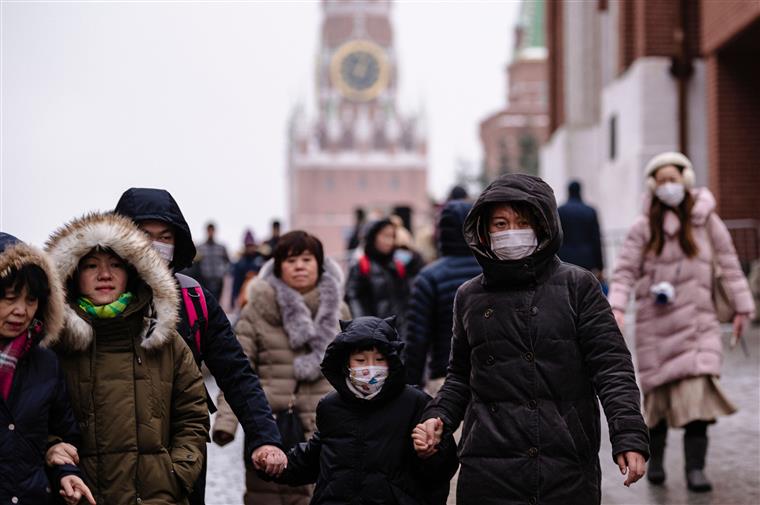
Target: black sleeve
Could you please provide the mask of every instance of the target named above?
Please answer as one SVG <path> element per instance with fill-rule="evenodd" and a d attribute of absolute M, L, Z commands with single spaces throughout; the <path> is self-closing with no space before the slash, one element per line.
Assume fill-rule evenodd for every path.
<path fill-rule="evenodd" d="M 48 433 L 57 439 L 75 446 L 80 447 L 81 438 L 78 427 L 69 398 L 66 384 L 60 364 L 57 359 L 53 356 L 56 369 L 56 383 L 48 420 Z M 49 477 L 56 487 L 65 475 L 76 475 L 82 477 L 82 471 L 75 465 L 57 465 L 49 470 Z"/>
<path fill-rule="evenodd" d="M 444 384 L 435 398 L 429 404 L 422 416 L 423 420 L 440 416 L 445 425 L 445 432 L 450 433 L 455 431 L 464 418 L 464 414 L 471 397 L 471 391 L 469 381 L 471 366 L 470 358 L 471 350 L 467 336 L 462 323 L 462 318 L 464 311 L 462 307 L 462 288 L 460 288 L 455 297 L 453 309 L 453 323 L 451 355 Z"/>
<path fill-rule="evenodd" d="M 603 407 L 608 422 L 613 458 L 618 454 L 628 451 L 636 451 L 648 458 L 649 454 L 648 446 L 649 440 L 648 430 L 641 414 L 640 399 L 640 392 L 637 385 L 630 353 L 617 324 L 609 304 L 603 294 L 598 281 L 589 271 L 578 271 L 576 298 L 578 338 L 585 363 L 590 372 L 595 389 Z"/>
<path fill-rule="evenodd" d="M 322 402 L 321 400 L 316 409 L 316 430 L 307 442 L 300 443 L 288 452 L 288 462 L 286 470 L 278 478 L 272 479 L 279 483 L 294 486 L 298 486 L 315 483 L 319 475 L 321 451 L 322 447 L 322 443 L 319 430 L 320 422 L 320 413 Z"/>
<path fill-rule="evenodd" d="M 367 276 L 362 275 L 358 265 L 353 265 L 349 271 L 346 286 L 346 293 L 345 297 L 353 318 L 372 315 L 370 305 L 369 307 L 368 299 L 371 294 Z"/>
<path fill-rule="evenodd" d="M 592 240 L 594 259 L 594 266 L 602 272 L 604 268 L 603 251 L 602 247 L 600 227 L 598 220 L 596 211 L 592 209 L 593 222 L 592 227 Z"/>
<path fill-rule="evenodd" d="M 270 407 L 258 377 L 253 370 L 238 341 L 226 316 L 213 295 L 203 289 L 208 308 L 209 318 L 203 352 L 204 362 L 214 377 L 226 400 L 241 424 L 247 436 L 247 445 L 245 449 L 249 459 L 254 450 L 263 445 L 273 445 L 281 447 L 281 438 Z"/>
<path fill-rule="evenodd" d="M 425 272 L 416 277 L 412 287 L 406 318 L 407 329 L 406 334 L 406 345 L 404 351 L 404 363 L 407 373 L 407 384 L 422 385 L 425 366 L 434 330 L 435 319 L 434 314 L 435 288 Z"/>

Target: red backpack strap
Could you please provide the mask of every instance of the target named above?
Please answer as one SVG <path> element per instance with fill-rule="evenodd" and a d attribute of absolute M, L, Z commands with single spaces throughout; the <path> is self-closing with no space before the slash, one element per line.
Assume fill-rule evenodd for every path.
<path fill-rule="evenodd" d="M 404 264 L 404 263 L 399 260 L 394 260 L 398 276 L 402 279 L 406 279 L 406 268 Z"/>
<path fill-rule="evenodd" d="M 188 317 L 188 323 L 193 334 L 194 345 L 199 362 L 201 361 L 202 351 L 202 334 L 206 332 L 208 328 L 208 312 L 207 305 L 203 291 L 199 283 L 191 277 L 180 274 L 174 274 L 180 285 L 182 298 Z"/>
<path fill-rule="evenodd" d="M 370 261 L 368 255 L 361 255 L 358 262 L 359 271 L 362 276 L 368 276 L 370 272 Z"/>

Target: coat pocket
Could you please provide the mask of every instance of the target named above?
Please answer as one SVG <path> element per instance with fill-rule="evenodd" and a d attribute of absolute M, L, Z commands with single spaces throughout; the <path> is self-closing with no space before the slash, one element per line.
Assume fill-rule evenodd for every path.
<path fill-rule="evenodd" d="M 591 445 L 575 408 L 571 407 L 563 417 L 563 419 L 567 427 L 575 448 L 578 459 L 582 462 L 588 461 L 591 455 Z"/>

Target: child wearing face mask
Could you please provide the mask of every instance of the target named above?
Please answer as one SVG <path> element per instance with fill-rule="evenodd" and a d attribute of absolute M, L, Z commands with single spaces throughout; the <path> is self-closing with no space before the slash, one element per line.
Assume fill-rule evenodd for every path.
<path fill-rule="evenodd" d="M 317 483 L 311 504 L 363 502 L 408 505 L 442 505 L 446 503 L 450 480 L 458 466 L 453 437 L 449 436 L 443 439 L 436 454 L 426 459 L 419 458 L 414 451 L 411 435 L 430 397 L 418 389 L 405 384 L 405 370 L 399 354 L 403 346 L 395 329 L 395 318 L 360 317 L 349 322 L 341 321 L 342 331 L 328 347 L 322 365 L 322 372 L 336 390 L 321 399 L 316 412 L 316 431 L 309 441 L 298 445 L 289 453 L 287 469 L 275 480 L 293 486 Z"/>

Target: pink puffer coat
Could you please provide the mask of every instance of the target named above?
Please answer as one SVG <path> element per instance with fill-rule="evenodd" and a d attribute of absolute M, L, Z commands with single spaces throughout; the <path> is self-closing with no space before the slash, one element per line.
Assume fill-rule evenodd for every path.
<path fill-rule="evenodd" d="M 738 314 L 754 314 L 754 304 L 746 278 L 741 270 L 730 234 L 720 218 L 715 213 L 715 199 L 706 187 L 692 190 L 695 201 L 691 216 L 693 236 L 699 250 L 695 257 L 687 259 L 678 242 L 679 220 L 674 212 L 666 212 L 663 226 L 666 237 L 662 253 L 658 256 L 651 252 L 644 253 L 650 236 L 648 212 L 652 197 L 645 198 L 643 215 L 639 217 L 629 232 L 620 253 L 613 276 L 609 299 L 612 308 L 625 311 L 631 290 L 634 290 L 636 302 L 636 349 L 641 390 L 646 393 L 659 386 L 685 377 L 720 374 L 722 355 L 721 334 L 711 295 L 714 254 L 723 273 L 726 286 L 733 296 Z M 649 288 L 662 281 L 670 282 L 675 288 L 675 300 L 666 305 L 656 305 Z"/>

